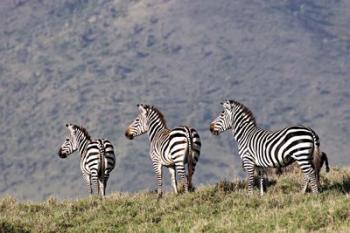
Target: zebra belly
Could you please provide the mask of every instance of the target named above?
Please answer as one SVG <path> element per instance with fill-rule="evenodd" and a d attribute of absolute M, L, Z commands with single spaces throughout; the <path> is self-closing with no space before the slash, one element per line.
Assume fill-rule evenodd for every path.
<path fill-rule="evenodd" d="M 266 159 L 267 156 L 263 156 L 264 159 L 263 160 L 261 156 L 255 156 L 255 162 L 256 166 L 261 167 L 283 167 L 288 165 L 294 161 L 294 160 L 290 154 L 286 154 L 285 156 L 282 156 L 277 159 L 277 157 L 275 157 L 273 161 L 273 159 Z"/>
<path fill-rule="evenodd" d="M 275 166 L 272 162 L 259 160 L 257 157 L 255 160 L 255 165 L 259 167 L 275 167 Z"/>

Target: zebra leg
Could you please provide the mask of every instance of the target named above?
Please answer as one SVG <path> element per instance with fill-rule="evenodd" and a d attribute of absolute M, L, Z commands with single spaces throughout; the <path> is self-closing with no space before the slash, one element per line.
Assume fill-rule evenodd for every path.
<path fill-rule="evenodd" d="M 253 163 L 252 162 L 248 160 L 244 160 L 243 163 L 244 169 L 248 174 L 248 192 L 249 194 L 253 194 L 254 177 L 254 171 L 255 167 Z"/>
<path fill-rule="evenodd" d="M 304 193 L 308 192 L 307 191 L 308 185 L 310 180 L 309 179 L 306 175 L 304 178 L 304 183 L 305 181 L 302 191 Z"/>
<path fill-rule="evenodd" d="M 99 196 L 100 193 L 99 190 L 100 192 L 99 187 L 99 181 L 97 171 L 92 171 L 91 177 L 91 181 L 90 185 L 95 187 L 96 192 Z"/>
<path fill-rule="evenodd" d="M 201 142 L 200 137 L 198 133 L 195 129 L 191 129 L 193 142 L 192 145 L 192 164 L 193 164 L 192 168 L 192 172 L 191 181 L 189 184 L 189 189 L 190 191 L 194 191 L 194 187 L 192 181 L 193 181 L 192 179 L 195 172 L 195 169 L 200 156 L 201 146 Z"/>
<path fill-rule="evenodd" d="M 100 182 L 97 178 L 96 182 L 95 186 L 96 184 L 97 195 L 100 196 L 100 189 L 99 185 L 100 187 L 99 182 Z"/>
<path fill-rule="evenodd" d="M 158 199 L 162 197 L 162 166 L 159 162 L 159 164 L 154 164 L 154 171 L 156 175 L 157 183 L 157 187 Z"/>
<path fill-rule="evenodd" d="M 189 171 L 188 178 L 188 188 L 190 192 L 194 191 L 193 182 L 192 184 L 192 179 L 194 172 L 195 168 L 194 170 L 194 166 L 193 165 L 192 171 Z"/>
<path fill-rule="evenodd" d="M 319 191 L 318 183 L 317 182 L 316 177 L 316 173 L 313 165 L 311 160 L 306 160 L 300 159 L 299 161 L 297 156 L 296 158 L 293 158 L 296 160 L 305 176 L 304 181 L 305 179 L 305 184 L 303 190 L 304 194 L 306 191 L 307 187 L 310 182 L 311 186 L 311 189 L 313 193 L 318 193 Z M 306 155 L 302 156 L 300 157 L 306 157 L 304 156 Z"/>
<path fill-rule="evenodd" d="M 190 192 L 194 191 L 194 187 L 192 181 L 193 176 L 195 172 L 195 167 L 196 169 L 197 162 L 199 158 L 199 153 L 195 150 L 193 150 L 192 153 L 192 170 L 191 174 L 189 170 L 189 177 L 188 188 Z M 199 148 L 198 151 L 200 148 L 199 146 Z"/>
<path fill-rule="evenodd" d="M 254 172 L 248 172 L 248 192 L 249 194 L 253 194 L 254 177 Z"/>
<path fill-rule="evenodd" d="M 318 183 L 316 179 L 316 175 L 314 170 L 312 171 L 308 174 L 311 185 L 312 192 L 315 193 L 319 193 L 319 187 Z"/>
<path fill-rule="evenodd" d="M 105 174 L 103 182 L 103 188 L 102 193 L 103 191 L 103 196 L 105 196 L 106 192 L 107 182 L 109 178 L 109 174 Z"/>
<path fill-rule="evenodd" d="M 168 167 L 169 172 L 171 176 L 171 181 L 172 187 L 174 191 L 177 194 L 178 193 L 177 188 L 176 173 L 175 167 L 169 166 L 171 167 Z"/>
<path fill-rule="evenodd" d="M 88 174 L 83 174 L 83 177 L 88 186 L 88 187 L 90 190 L 90 195 L 94 194 L 93 193 L 92 184 L 91 180 L 91 176 Z"/>
<path fill-rule="evenodd" d="M 192 177 L 194 173 L 194 166 L 195 166 L 192 161 L 192 165 L 191 167 L 189 166 L 187 179 L 188 185 L 188 189 L 191 190 L 192 188 Z M 193 158 L 192 156 L 192 160 L 193 162 Z M 193 155 L 188 155 L 191 156 Z"/>
<path fill-rule="evenodd" d="M 98 181 L 99 185 L 98 189 L 99 187 L 99 193 L 101 197 L 104 197 L 105 195 L 104 189 L 105 191 L 104 183 L 105 183 L 103 178 L 103 180 L 99 179 Z"/>
<path fill-rule="evenodd" d="M 264 194 L 265 189 L 264 184 L 264 173 L 262 169 L 263 168 L 258 168 L 258 172 L 260 187 L 260 195 L 263 196 Z"/>
<path fill-rule="evenodd" d="M 263 196 L 264 194 L 264 180 L 263 176 L 260 176 L 259 180 L 260 178 L 260 195 Z"/>
<path fill-rule="evenodd" d="M 176 170 L 178 173 L 181 179 L 181 180 L 184 184 L 184 188 L 185 190 L 183 191 L 188 192 L 188 180 L 186 174 L 185 176 L 185 171 L 184 162 L 179 162 L 175 164 Z"/>

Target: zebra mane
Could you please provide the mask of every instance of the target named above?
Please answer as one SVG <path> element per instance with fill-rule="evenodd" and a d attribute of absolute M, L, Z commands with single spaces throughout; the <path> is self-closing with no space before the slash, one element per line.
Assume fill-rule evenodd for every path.
<path fill-rule="evenodd" d="M 233 104 L 243 111 L 243 113 L 245 113 L 254 123 L 255 124 L 256 124 L 256 120 L 254 115 L 253 114 L 250 109 L 249 109 L 244 105 L 240 103 L 237 101 L 233 100 L 229 100 L 230 104 Z"/>
<path fill-rule="evenodd" d="M 79 130 L 83 133 L 87 140 L 91 141 L 92 140 L 91 137 L 85 128 L 81 126 L 75 125 L 74 124 L 73 128 Z"/>
<path fill-rule="evenodd" d="M 151 110 L 155 112 L 159 117 L 161 121 L 165 126 L 166 124 L 166 122 L 164 116 L 155 106 L 147 105 L 143 105 L 143 107 L 147 110 Z"/>

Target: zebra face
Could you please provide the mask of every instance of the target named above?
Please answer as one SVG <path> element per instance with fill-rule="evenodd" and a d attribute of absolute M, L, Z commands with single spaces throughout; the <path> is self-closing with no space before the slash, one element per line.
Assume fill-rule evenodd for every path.
<path fill-rule="evenodd" d="M 129 125 L 125 132 L 125 136 L 129 139 L 132 140 L 134 137 L 139 136 L 147 132 L 148 130 L 148 129 L 147 110 L 142 106 L 144 105 L 138 105 L 139 113 L 135 120 Z"/>
<path fill-rule="evenodd" d="M 232 128 L 232 117 L 231 104 L 227 101 L 223 103 L 222 104 L 224 108 L 224 112 L 223 110 L 218 117 L 210 123 L 210 127 L 209 128 L 212 134 L 214 135 L 218 135 L 222 132 Z"/>
<path fill-rule="evenodd" d="M 61 146 L 59 150 L 58 154 L 60 158 L 67 158 L 67 156 L 73 153 L 77 150 L 74 146 L 71 139 L 68 136 L 65 140 L 65 141 Z"/>
<path fill-rule="evenodd" d="M 77 139 L 78 141 L 77 136 L 78 138 L 77 131 L 77 126 L 72 124 L 67 124 L 66 127 L 68 128 L 69 132 L 69 136 L 67 137 L 69 140 L 72 146 L 74 152 L 75 151 L 78 149 L 78 144 Z"/>
<path fill-rule="evenodd" d="M 75 135 L 76 131 L 75 126 L 71 124 L 66 124 L 66 128 L 67 127 L 69 131 L 69 135 L 66 137 L 65 141 L 61 146 L 59 150 L 58 154 L 60 158 L 65 158 L 69 155 L 75 152 L 78 148 L 76 139 Z"/>

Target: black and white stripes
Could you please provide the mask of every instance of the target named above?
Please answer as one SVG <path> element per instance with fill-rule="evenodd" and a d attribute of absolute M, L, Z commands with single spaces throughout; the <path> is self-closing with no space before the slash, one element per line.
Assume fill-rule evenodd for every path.
<path fill-rule="evenodd" d="M 309 182 L 311 182 L 311 188 L 314 193 L 318 193 L 318 186 L 315 175 L 315 170 L 312 161 L 315 154 L 320 153 L 319 146 L 320 145 L 318 136 L 312 129 L 302 126 L 295 126 L 286 128 L 276 131 L 271 131 L 257 127 L 254 116 L 250 110 L 242 104 L 236 101 L 233 100 L 222 103 L 224 110 L 210 125 L 210 131 L 217 136 L 220 132 L 231 129 L 238 146 L 239 154 L 242 160 L 244 169 L 248 174 L 248 191 L 252 192 L 254 176 L 254 170 L 257 169 L 260 177 L 260 191 L 263 195 L 263 178 L 264 168 L 271 167 L 282 167 L 287 165 L 296 160 L 305 175 L 305 182 L 304 193 Z"/>
<path fill-rule="evenodd" d="M 172 129 L 168 129 L 162 113 L 155 107 L 147 105 L 138 105 L 139 113 L 137 117 L 128 127 L 125 133 L 126 137 L 130 139 L 148 132 L 150 143 L 150 157 L 152 161 L 154 171 L 156 175 L 158 184 L 158 196 L 162 197 L 162 166 L 167 167 L 170 173 L 172 185 L 174 192 L 177 193 L 176 171 L 184 183 L 186 192 L 188 188 L 192 188 L 192 178 L 200 153 L 201 143 L 199 135 L 195 129 L 183 126 Z M 186 178 L 185 166 L 186 162 L 188 165 L 188 175 Z"/>
<path fill-rule="evenodd" d="M 294 126 L 274 131 L 259 128 L 251 111 L 241 103 L 233 100 L 223 102 L 223 111 L 210 125 L 210 130 L 214 136 L 231 128 L 238 147 L 238 151 L 241 158 L 244 170 L 248 173 L 248 192 L 253 193 L 254 172 L 256 171 L 260 179 L 260 193 L 264 194 L 264 177 L 266 173 L 266 168 L 281 168 L 295 162 L 300 166 L 305 178 L 304 193 L 309 183 L 313 193 L 319 193 L 319 173 L 324 161 L 328 168 L 328 161 L 326 155 L 320 152 L 320 141 L 318 135 L 310 128 L 303 126 Z M 200 155 L 201 141 L 198 132 L 193 128 L 186 126 L 182 126 L 171 129 L 167 127 L 163 114 L 154 106 L 140 104 L 138 108 L 138 115 L 125 131 L 125 136 L 129 139 L 148 133 L 150 144 L 149 154 L 153 166 L 153 170 L 156 175 L 158 197 L 162 197 L 162 167 L 167 167 L 171 176 L 171 184 L 174 192 L 178 193 L 176 173 L 184 183 L 186 193 L 192 188 L 192 178 Z M 81 156 L 80 167 L 84 177 L 90 188 L 90 193 L 95 189 L 98 194 L 105 195 L 105 191 L 110 172 L 114 169 L 115 165 L 114 149 L 110 141 L 101 139 L 93 140 L 84 128 L 67 123 L 69 133 L 59 152 L 59 157 L 64 158 L 78 150 Z"/>
<path fill-rule="evenodd" d="M 86 129 L 82 128 L 82 127 L 70 124 L 65 125 L 69 129 L 69 133 L 61 147 L 60 146 L 59 155 L 61 158 L 65 158 L 79 149 L 80 157 L 80 166 L 83 176 L 85 180 L 89 186 L 91 195 L 93 192 L 93 185 L 97 193 L 102 196 L 105 196 L 105 192 L 110 172 L 114 169 L 115 165 L 115 156 L 113 147 L 109 140 L 102 139 L 92 140 Z"/>

